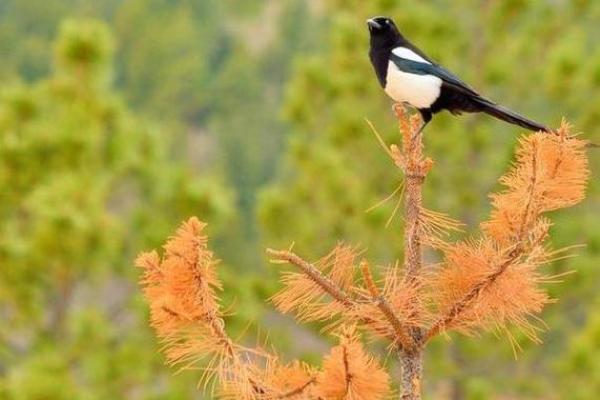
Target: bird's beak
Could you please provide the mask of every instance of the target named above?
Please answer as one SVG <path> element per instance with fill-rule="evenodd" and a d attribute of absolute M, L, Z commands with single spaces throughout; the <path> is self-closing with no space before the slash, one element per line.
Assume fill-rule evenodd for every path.
<path fill-rule="evenodd" d="M 373 19 L 368 19 L 366 22 L 369 27 L 375 29 L 381 29 L 382 26 L 377 22 Z"/>

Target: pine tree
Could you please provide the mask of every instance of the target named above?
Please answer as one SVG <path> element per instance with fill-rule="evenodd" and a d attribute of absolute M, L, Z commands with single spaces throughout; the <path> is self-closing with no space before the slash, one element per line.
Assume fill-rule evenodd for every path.
<path fill-rule="evenodd" d="M 0 329 L 0 397 L 4 399 L 79 399 L 124 398 L 131 389 L 158 398 L 189 398 L 189 380 L 172 381 L 165 389 L 152 385 L 159 379 L 154 371 L 157 359 L 140 344 L 153 345 L 144 321 L 144 309 L 136 306 L 136 291 L 130 287 L 131 271 L 123 268 L 137 247 L 156 243 L 171 227 L 171 221 L 200 210 L 209 220 L 225 222 L 233 215 L 232 195 L 213 171 L 197 175 L 192 172 L 184 156 L 173 157 L 175 132 L 168 132 L 144 121 L 127 108 L 111 86 L 114 40 L 105 25 L 95 20 L 68 20 L 61 27 L 61 33 L 54 46 L 54 74 L 33 84 L 17 83 L 3 85 L 0 97 L 0 216 L 0 297 L 3 317 Z M 135 310 L 126 317 L 122 309 Z"/>
<path fill-rule="evenodd" d="M 557 124 L 561 115 L 567 115 L 579 129 L 589 132 L 591 141 L 600 141 L 593 128 L 597 117 L 598 82 L 595 78 L 599 63 L 597 48 L 593 43 L 595 24 L 600 9 L 595 2 L 550 3 L 542 1 L 492 2 L 488 1 L 396 2 L 385 1 L 363 2 L 329 1 L 323 13 L 326 29 L 323 50 L 299 60 L 296 74 L 289 85 L 285 111 L 294 128 L 279 181 L 262 193 L 259 214 L 267 245 L 294 243 L 299 247 L 326 251 L 327 237 L 334 237 L 364 246 L 371 257 L 381 260 L 389 258 L 391 250 L 401 257 L 395 233 L 402 221 L 396 213 L 385 233 L 379 228 L 394 215 L 400 182 L 390 182 L 390 173 L 369 131 L 365 117 L 377 124 L 385 141 L 394 137 L 388 100 L 377 85 L 366 56 L 368 46 L 364 23 L 367 17 L 384 14 L 394 18 L 404 33 L 432 56 L 489 96 L 549 124 Z M 427 363 L 430 377 L 435 377 L 437 397 L 489 399 L 500 385 L 514 395 L 536 398 L 546 395 L 558 380 L 551 366 L 564 349 L 563 343 L 572 326 L 579 327 L 586 316 L 596 312 L 584 299 L 596 297 L 592 287 L 597 278 L 598 234 L 592 222 L 597 211 L 598 185 L 592 181 L 589 192 L 590 200 L 575 215 L 569 212 L 559 215 L 553 239 L 559 248 L 575 242 L 587 245 L 576 259 L 569 262 L 579 273 L 564 278 L 566 283 L 551 289 L 552 294 L 564 299 L 546 311 L 555 328 L 543 336 L 553 350 L 529 348 L 520 357 L 520 368 L 515 375 L 513 355 L 509 348 L 497 346 L 495 337 L 485 336 L 477 343 L 454 336 L 449 346 L 442 342 L 434 342 Z M 465 230 L 472 231 L 488 211 L 486 196 L 509 157 L 518 132 L 486 117 L 474 116 L 449 117 L 441 114 L 428 129 L 425 141 L 438 166 L 430 174 L 424 200 L 429 208 L 442 209 L 466 222 Z M 552 268 L 556 272 L 564 270 L 566 261 L 557 261 Z M 528 341 L 518 334 L 520 345 L 527 346 Z M 599 167 L 595 156 L 591 161 L 593 170 Z M 379 204 L 393 194 L 385 204 Z"/>
<path fill-rule="evenodd" d="M 155 251 L 140 254 L 135 265 L 143 269 L 141 284 L 151 310 L 151 323 L 161 341 L 169 364 L 202 370 L 199 386 L 212 388 L 219 398 L 252 399 L 317 399 L 379 400 L 391 396 L 390 377 L 375 358 L 367 353 L 356 330 L 361 329 L 388 343 L 389 352 L 399 358 L 401 366 L 401 400 L 421 400 L 423 390 L 423 358 L 428 342 L 438 335 L 454 331 L 472 336 L 484 331 L 505 333 L 516 351 L 519 346 L 511 332 L 514 327 L 534 342 L 539 342 L 538 333 L 545 328 L 538 314 L 552 301 L 543 284 L 552 282 L 561 275 L 548 275 L 542 268 L 570 249 L 552 250 L 548 243 L 551 224 L 548 212 L 575 205 L 584 199 L 589 173 L 585 142 L 571 135 L 565 122 L 555 134 L 540 132 L 521 138 L 512 169 L 499 179 L 504 189 L 492 195 L 492 213 L 483 224 L 478 237 L 457 241 L 447 240 L 448 232 L 459 229 L 460 223 L 441 213 L 423 207 L 423 186 L 434 162 L 424 155 L 420 117 L 408 117 L 401 104 L 395 108 L 402 132 L 402 146 L 382 144 L 394 163 L 404 173 L 404 257 L 402 265 L 393 261 L 383 269 L 381 279 L 374 278 L 369 261 L 353 247 L 339 245 L 316 263 L 310 263 L 290 250 L 267 250 L 274 263 L 294 265 L 299 272 L 284 272 L 281 279 L 284 288 L 271 299 L 280 312 L 294 314 L 299 322 L 328 322 L 327 331 L 337 332 L 339 344 L 324 358 L 320 369 L 295 361 L 286 364 L 274 353 L 237 344 L 227 332 L 218 293 L 223 288 L 217 276 L 213 254 L 208 248 L 204 224 L 194 218 L 187 221 L 165 245 L 163 258 Z M 444 260 L 438 264 L 426 265 L 422 257 L 425 246 L 441 252 Z M 362 280 L 356 279 L 360 269 Z"/>

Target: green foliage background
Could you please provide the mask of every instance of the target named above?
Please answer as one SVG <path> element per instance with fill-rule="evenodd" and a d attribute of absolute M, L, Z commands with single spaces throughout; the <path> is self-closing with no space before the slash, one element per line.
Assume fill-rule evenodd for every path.
<path fill-rule="evenodd" d="M 380 89 L 368 63 L 365 18 L 379 14 L 389 14 L 415 43 L 489 96 L 538 120 L 557 125 L 563 115 L 591 140 L 600 142 L 600 3 L 596 1 L 386 0 L 317 0 L 247 1 L 235 0 L 1 0 L 0 5 L 0 347 L 0 399 L 178 399 L 207 398 L 196 391 L 194 370 L 177 375 L 163 366 L 136 283 L 137 273 L 131 265 L 136 252 L 158 245 L 185 216 L 196 215 L 209 222 L 212 242 L 223 262 L 221 272 L 227 288 L 224 301 L 238 312 L 227 320 L 234 336 L 254 322 L 268 330 L 275 346 L 287 356 L 314 359 L 327 345 L 313 327 L 299 327 L 261 303 L 277 287 L 275 272 L 267 268 L 261 248 L 294 245 L 297 252 L 316 259 L 341 240 L 364 246 L 369 256 L 384 265 L 401 256 L 399 217 L 385 228 L 396 201 L 366 212 L 400 185 L 400 177 L 372 136 L 364 118 L 371 120 L 389 143 L 398 140 L 390 103 Z M 578 271 L 549 289 L 560 301 L 544 312 L 549 328 L 542 347 L 521 341 L 524 350 L 515 362 L 509 343 L 490 334 L 473 340 L 454 336 L 434 342 L 426 364 L 426 391 L 430 399 L 595 399 L 600 391 L 600 321 L 598 288 L 600 284 L 600 186 L 594 177 L 586 203 L 555 215 L 554 245 L 585 244 L 578 256 L 547 267 L 555 272 Z M 426 206 L 466 221 L 471 232 L 490 209 L 486 197 L 509 162 L 519 130 L 483 116 L 439 117 L 428 127 L 425 144 L 436 165 L 426 187 Z M 599 156 L 590 152 L 593 172 L 598 173 Z M 436 262 L 436 254 L 427 254 L 428 261 Z M 256 330 L 247 331 L 249 343 Z"/>

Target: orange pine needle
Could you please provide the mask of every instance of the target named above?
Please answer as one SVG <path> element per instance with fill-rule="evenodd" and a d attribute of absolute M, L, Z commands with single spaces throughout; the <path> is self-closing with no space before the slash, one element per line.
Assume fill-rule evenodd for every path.
<path fill-rule="evenodd" d="M 339 400 L 343 399 L 354 400 L 376 400 L 385 399 L 390 393 L 389 376 L 374 358 L 366 353 L 357 336 L 354 328 L 343 328 L 339 336 L 340 344 L 332 349 L 330 353 L 324 360 L 323 369 L 317 376 L 315 391 L 317 397 L 326 400 Z"/>
<path fill-rule="evenodd" d="M 433 291 L 439 311 L 439 318 L 429 331 L 428 338 L 446 329 L 455 329 L 469 334 L 480 328 L 506 331 L 506 325 L 516 325 L 533 341 L 539 341 L 537 333 L 544 327 L 535 324 L 536 318 L 546 304 L 552 301 L 540 284 L 553 280 L 539 271 L 540 266 L 555 258 L 557 253 L 544 246 L 552 222 L 542 216 L 545 212 L 574 205 L 584 198 L 589 175 L 588 161 L 585 155 L 586 142 L 570 135 L 568 126 L 564 121 L 557 135 L 537 133 L 521 138 L 517 152 L 517 160 L 510 172 L 500 179 L 506 190 L 492 196 L 493 211 L 490 220 L 482 224 L 483 236 L 480 240 L 463 242 L 444 246 L 445 264 L 433 278 Z"/>

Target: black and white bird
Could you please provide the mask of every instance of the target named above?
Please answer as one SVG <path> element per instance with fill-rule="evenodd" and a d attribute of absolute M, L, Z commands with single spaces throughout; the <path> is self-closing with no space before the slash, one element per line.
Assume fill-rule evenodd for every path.
<path fill-rule="evenodd" d="M 414 45 L 401 34 L 392 19 L 385 17 L 375 17 L 367 21 L 370 34 L 370 59 L 378 79 L 385 92 L 397 103 L 407 103 L 418 110 L 422 116 L 424 123 L 423 127 L 431 120 L 433 115 L 443 110 L 447 110 L 456 115 L 464 113 L 484 112 L 501 120 L 535 131 L 552 131 L 540 123 L 528 119 L 489 100 L 482 96 L 452 73 L 435 62 Z"/>

